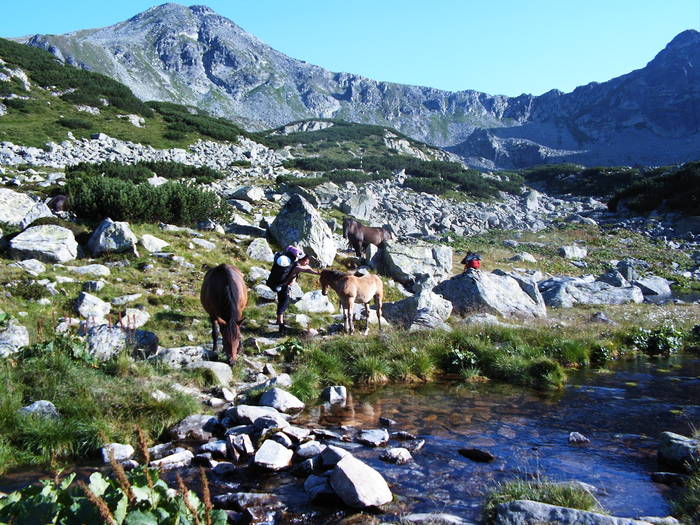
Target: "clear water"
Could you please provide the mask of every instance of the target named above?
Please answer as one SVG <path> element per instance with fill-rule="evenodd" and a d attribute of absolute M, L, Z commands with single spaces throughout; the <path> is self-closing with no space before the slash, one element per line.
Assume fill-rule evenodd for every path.
<path fill-rule="evenodd" d="M 437 384 L 384 387 L 355 392 L 347 407 L 330 410 L 322 406 L 310 407 L 297 422 L 350 434 L 358 428 L 378 428 L 381 415 L 398 422 L 391 430 L 409 431 L 426 442 L 422 450 L 414 454 L 415 462 L 400 467 L 379 460 L 382 450 L 357 445 L 352 452 L 383 473 L 397 498 L 387 513 L 396 517 L 409 512 L 446 512 L 477 520 L 485 496 L 500 480 L 544 478 L 554 481 L 578 480 L 595 485 L 604 492 L 597 499 L 614 516 L 669 515 L 669 487 L 651 482 L 650 474 L 656 470 L 656 438 L 664 429 L 688 435 L 693 424 L 700 427 L 700 360 L 689 356 L 657 361 L 636 360 L 617 363 L 611 373 L 575 372 L 564 391 L 548 395 L 497 383 L 471 385 Z M 278 494 L 291 510 L 284 522 L 305 523 L 330 523 L 335 509 L 309 506 L 303 488 L 303 480 L 286 473 L 270 474 L 242 471 L 224 483 L 214 485 L 214 491 L 231 490 L 269 491 Z M 475 463 L 459 455 L 458 449 L 468 447 L 486 449 L 497 457 L 491 464 Z M 9 490 L 38 477 L 39 473 L 19 473 L 0 479 L 0 490 Z M 577 430 L 592 441 L 587 445 L 570 445 L 567 434 Z M 93 468 L 80 468 L 81 475 L 88 475 Z M 392 441 L 389 446 L 400 446 L 400 442 Z M 196 480 L 194 470 L 188 477 Z"/>

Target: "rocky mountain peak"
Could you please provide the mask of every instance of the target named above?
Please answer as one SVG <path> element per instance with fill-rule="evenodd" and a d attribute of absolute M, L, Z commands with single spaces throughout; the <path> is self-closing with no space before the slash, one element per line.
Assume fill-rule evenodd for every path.
<path fill-rule="evenodd" d="M 692 45 L 696 45 L 700 44 L 700 32 L 691 28 L 680 33 L 669 42 L 666 47 L 667 50 L 674 49 L 678 49 L 687 46 Z"/>
<path fill-rule="evenodd" d="M 594 165 L 672 164 L 695 159 L 700 138 L 700 68 L 691 67 L 700 61 L 700 33 L 691 29 L 678 35 L 646 67 L 606 82 L 588 84 L 566 94 L 554 89 L 542 95 L 496 96 L 469 90 L 449 92 L 432 88 L 380 82 L 349 73 L 334 73 L 280 53 L 208 7 L 168 3 L 152 8 L 122 23 L 101 29 L 80 31 L 66 35 L 36 35 L 26 42 L 48 50 L 66 62 L 111 76 L 131 88 L 143 100 L 164 100 L 193 105 L 233 120 L 252 130 L 278 127 L 303 119 L 336 118 L 348 121 L 389 126 L 429 144 L 450 148 L 477 166 L 520 168 L 522 163 L 571 162 Z"/>

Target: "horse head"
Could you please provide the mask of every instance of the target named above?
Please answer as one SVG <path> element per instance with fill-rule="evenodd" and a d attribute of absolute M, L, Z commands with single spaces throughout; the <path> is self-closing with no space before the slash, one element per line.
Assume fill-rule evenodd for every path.
<path fill-rule="evenodd" d="M 319 278 L 321 289 L 322 295 L 326 296 L 328 293 L 328 285 L 329 287 L 328 279 L 330 275 L 330 271 L 325 269 L 321 271 Z"/>
<path fill-rule="evenodd" d="M 343 220 L 343 237 L 347 238 L 349 233 L 356 222 L 350 217 L 345 216 Z"/>
<path fill-rule="evenodd" d="M 239 320 L 231 320 L 231 322 L 226 325 L 224 340 L 224 352 L 229 358 L 231 364 L 233 364 L 237 358 L 238 353 L 241 351 L 242 344 L 241 327 L 246 318 L 243 317 Z"/>

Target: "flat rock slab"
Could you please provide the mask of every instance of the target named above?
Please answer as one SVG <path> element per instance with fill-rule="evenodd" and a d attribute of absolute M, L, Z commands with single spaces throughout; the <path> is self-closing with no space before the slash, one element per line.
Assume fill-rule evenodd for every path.
<path fill-rule="evenodd" d="M 21 348 L 29 345 L 29 334 L 27 328 L 12 321 L 10 321 L 5 329 L 0 330 L 0 358 L 6 357 L 19 351 Z"/>
<path fill-rule="evenodd" d="M 52 263 L 61 263 L 73 260 L 77 257 L 78 244 L 72 231 L 64 227 L 53 225 L 42 225 L 30 227 L 12 239 L 9 244 L 10 254 L 14 259 L 26 259 L 30 258 Z"/>
<path fill-rule="evenodd" d="M 110 463 L 112 455 L 115 461 L 119 462 L 131 459 L 135 452 L 134 448 L 128 444 L 110 443 L 104 445 L 100 450 L 102 457 L 103 463 L 107 464 Z"/>
<path fill-rule="evenodd" d="M 169 470 L 186 467 L 190 465 L 194 457 L 193 453 L 185 449 L 181 449 L 178 452 L 150 462 L 149 466 L 161 469 L 162 470 Z"/>
<path fill-rule="evenodd" d="M 543 524 L 580 525 L 648 525 L 648 522 L 627 518 L 613 517 L 601 514 L 562 507 L 526 500 L 518 500 L 497 505 L 497 516 L 494 525 L 539 525 Z"/>

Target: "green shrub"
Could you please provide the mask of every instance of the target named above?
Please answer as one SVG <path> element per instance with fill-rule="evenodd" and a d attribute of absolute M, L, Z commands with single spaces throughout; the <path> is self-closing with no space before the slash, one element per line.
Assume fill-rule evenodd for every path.
<path fill-rule="evenodd" d="M 673 504 L 673 515 L 680 519 L 682 523 L 696 524 L 700 522 L 700 469 L 696 469 L 690 476 L 680 496 Z"/>
<path fill-rule="evenodd" d="M 12 295 L 16 297 L 20 297 L 27 300 L 37 300 L 46 297 L 50 295 L 47 288 L 35 282 L 28 280 L 22 280 L 10 288 Z"/>
<path fill-rule="evenodd" d="M 661 207 L 674 211 L 692 215 L 700 215 L 700 162 L 689 162 L 678 168 L 660 168 L 650 172 L 628 184 L 618 191 L 608 203 L 608 207 L 614 212 L 623 201 L 627 207 L 637 212 L 645 213 Z"/>
<path fill-rule="evenodd" d="M 168 133 L 175 133 L 184 135 L 186 133 L 197 133 L 217 140 L 236 141 L 240 135 L 251 136 L 227 119 L 212 117 L 200 110 L 168 102 L 158 102 L 152 101 L 147 103 L 148 107 L 161 115 L 168 124 Z"/>
<path fill-rule="evenodd" d="M 667 356 L 680 350 L 683 344 L 683 332 L 675 327 L 671 324 L 667 324 L 655 329 L 638 328 L 631 334 L 631 341 L 633 345 L 646 354 L 653 356 Z"/>
<path fill-rule="evenodd" d="M 30 105 L 26 100 L 18 98 L 14 98 L 12 99 L 8 99 L 3 102 L 8 108 L 24 113 L 30 113 Z"/>
<path fill-rule="evenodd" d="M 193 224 L 201 220 L 210 219 L 222 222 L 227 221 L 231 215 L 231 208 L 214 193 L 202 190 L 190 184 L 171 182 L 155 187 L 147 183 L 135 184 L 131 182 L 108 177 L 86 176 L 73 176 L 68 178 L 66 189 L 71 205 L 71 209 L 82 219 L 98 221 L 108 216 L 117 221 L 146 222 L 163 222 L 177 224 Z"/>
<path fill-rule="evenodd" d="M 115 478 L 109 478 L 98 472 L 91 474 L 88 485 L 81 482 L 73 483 L 77 474 L 71 474 L 61 481 L 43 480 L 38 484 L 29 486 L 0 499 L 0 521 L 11 523 L 95 523 L 189 525 L 204 523 L 215 525 L 224 525 L 228 522 L 225 510 L 212 510 L 211 501 L 201 501 L 195 492 L 187 488 L 179 477 L 178 491 L 173 493 L 161 478 L 158 470 L 139 467 L 125 474 L 120 468 Z M 202 486 L 208 486 L 204 471 L 200 471 Z M 204 494 L 208 497 L 208 488 Z"/>
<path fill-rule="evenodd" d="M 69 129 L 82 129 L 89 130 L 94 126 L 88 121 L 76 118 L 61 118 L 56 122 L 60 125 Z"/>
<path fill-rule="evenodd" d="M 22 68 L 33 82 L 43 87 L 52 86 L 60 90 L 72 89 L 76 91 L 62 95 L 62 99 L 74 104 L 100 105 L 100 99 L 105 97 L 111 105 L 130 113 L 136 113 L 149 118 L 153 113 L 144 103 L 134 96 L 130 89 L 122 84 L 106 76 L 63 64 L 55 57 L 45 50 L 4 39 L 0 39 L 0 56 L 8 65 Z"/>
<path fill-rule="evenodd" d="M 185 181 L 192 179 L 199 184 L 207 184 L 223 178 L 223 173 L 206 166 L 193 166 L 175 162 L 155 161 L 141 161 L 134 164 L 126 164 L 119 162 L 105 162 L 97 164 L 82 163 L 66 168 L 67 176 L 101 176 L 123 180 L 127 180 L 138 184 L 146 182 L 153 174 L 170 180 Z"/>

